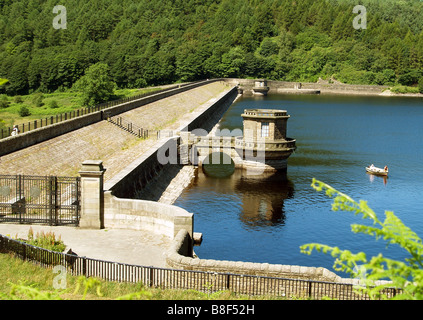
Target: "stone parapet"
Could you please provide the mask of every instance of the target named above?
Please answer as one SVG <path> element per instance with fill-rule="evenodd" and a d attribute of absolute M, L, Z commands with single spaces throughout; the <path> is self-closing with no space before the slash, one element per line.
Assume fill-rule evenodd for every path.
<path fill-rule="evenodd" d="M 319 93 L 324 94 L 349 94 L 372 95 L 380 95 L 385 90 L 389 89 L 389 86 L 369 85 L 352 85 L 348 84 L 323 82 L 311 83 L 305 82 L 300 84 L 297 82 L 280 81 L 268 80 L 267 84 L 269 88 L 268 94 L 281 93 L 294 94 L 315 94 Z M 226 78 L 225 81 L 231 84 L 239 86 L 239 90 L 245 94 L 254 94 L 253 89 L 256 85 L 256 80 L 248 79 Z"/>
<path fill-rule="evenodd" d="M 180 230 L 173 240 L 167 253 L 166 260 L 168 267 L 177 269 L 201 271 L 225 273 L 247 275 L 300 280 L 321 281 L 326 282 L 347 284 L 360 285 L 360 279 L 355 279 L 343 278 L 323 267 L 311 267 L 292 265 L 286 265 L 263 263 L 257 263 L 237 261 L 231 261 L 207 259 L 202 259 L 186 254 L 185 245 L 190 242 L 190 234 L 185 230 Z M 390 283 L 389 281 L 377 281 L 375 285 Z"/>
<path fill-rule="evenodd" d="M 115 197 L 110 191 L 104 193 L 104 224 L 106 228 L 121 229 L 127 229 L 149 231 L 155 234 L 164 235 L 172 239 L 182 230 L 185 230 L 192 238 L 193 234 L 193 214 L 181 208 L 175 206 L 152 201 L 128 199 L 122 199 Z"/>

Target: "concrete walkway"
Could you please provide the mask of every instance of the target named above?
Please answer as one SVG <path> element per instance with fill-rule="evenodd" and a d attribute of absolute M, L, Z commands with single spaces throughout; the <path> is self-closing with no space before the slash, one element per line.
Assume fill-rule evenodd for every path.
<path fill-rule="evenodd" d="M 35 235 L 39 232 L 53 232 L 57 238 L 60 237 L 67 247 L 66 251 L 70 248 L 79 256 L 101 260 L 144 266 L 162 267 L 166 267 L 166 251 L 170 244 L 171 240 L 167 237 L 154 235 L 148 232 L 132 230 L 106 229 L 100 230 L 89 230 L 73 227 L 57 226 L 29 225 L 3 224 L 0 224 L 0 234 L 14 239 L 16 238 L 27 239 L 29 230 L 31 227 Z"/>

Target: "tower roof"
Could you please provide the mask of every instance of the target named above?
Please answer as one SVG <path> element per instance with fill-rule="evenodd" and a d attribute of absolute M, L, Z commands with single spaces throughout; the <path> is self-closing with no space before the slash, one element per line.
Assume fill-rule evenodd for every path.
<path fill-rule="evenodd" d="M 266 109 L 245 109 L 243 114 L 242 115 L 243 118 L 288 118 L 290 117 L 287 112 L 286 110 Z"/>

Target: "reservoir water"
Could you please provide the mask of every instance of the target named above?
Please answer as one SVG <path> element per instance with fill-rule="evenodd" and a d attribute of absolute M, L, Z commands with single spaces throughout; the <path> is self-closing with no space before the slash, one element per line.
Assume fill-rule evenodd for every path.
<path fill-rule="evenodd" d="M 287 173 L 270 177 L 247 176 L 237 169 L 231 177 L 215 178 L 205 175 L 201 169 L 192 185 L 184 191 L 174 204 L 194 213 L 194 231 L 203 233 L 203 243 L 194 249 L 199 258 L 322 267 L 332 270 L 333 260 L 331 256 L 316 252 L 309 256 L 300 252 L 300 246 L 309 243 L 321 243 L 357 252 L 364 251 L 369 257 L 381 253 L 388 257 L 402 259 L 407 255 L 402 249 L 392 246 L 387 248 L 385 243 L 370 236 L 351 233 L 351 223 L 368 224 L 360 217 L 348 212 L 333 212 L 331 208 L 332 200 L 311 188 L 312 177 L 320 180 L 347 194 L 356 200 L 364 199 L 383 221 L 385 210 L 392 211 L 408 226 L 423 238 L 423 101 L 419 98 L 319 95 L 270 95 L 266 97 L 244 97 L 236 101 L 225 114 L 220 123 L 220 129 L 242 129 L 242 114 L 245 109 L 261 108 L 287 110 L 291 117 L 288 122 L 288 137 L 297 139 L 297 151 L 289 158 Z M 365 173 L 365 166 L 372 164 L 379 167 L 389 166 L 390 176 L 386 179 Z"/>

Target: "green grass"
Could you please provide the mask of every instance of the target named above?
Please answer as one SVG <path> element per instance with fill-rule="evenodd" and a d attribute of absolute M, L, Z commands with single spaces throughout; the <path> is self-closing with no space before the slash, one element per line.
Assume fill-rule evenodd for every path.
<path fill-rule="evenodd" d="M 93 278 L 77 277 L 66 274 L 66 289 L 55 289 L 54 286 L 55 277 L 59 276 L 59 273 L 54 273 L 52 269 L 46 269 L 29 262 L 23 261 L 8 254 L 0 254 L 0 299 L 5 300 L 39 300 L 43 299 L 54 300 L 117 300 L 123 299 L 152 300 L 268 300 L 275 300 L 280 298 L 268 296 L 249 297 L 242 295 L 236 295 L 228 291 L 224 291 L 210 294 L 194 290 L 179 290 L 150 288 L 146 287 L 141 284 L 124 283 L 105 281 Z"/>
<path fill-rule="evenodd" d="M 79 109 L 84 107 L 82 101 L 81 93 L 70 91 L 58 92 L 47 94 L 43 93 L 42 106 L 35 106 L 34 99 L 37 93 L 16 97 L 6 96 L 9 102 L 9 106 L 6 108 L 0 108 L 0 120 L 3 120 L 3 126 L 7 127 L 49 117 Z M 122 89 L 116 90 L 114 100 L 128 97 L 132 97 L 138 95 L 159 90 L 162 88 L 158 87 L 156 88 L 134 89 Z M 19 114 L 19 110 L 22 106 L 26 106 L 29 110 L 31 114 L 22 118 Z M 53 108 L 51 107 L 52 101 L 56 101 L 57 107 Z"/>
<path fill-rule="evenodd" d="M 0 298 L 6 300 L 18 299 L 29 300 L 42 299 L 47 296 L 51 299 L 74 300 L 80 300 L 85 299 L 89 300 L 98 299 L 115 299 L 121 296 L 136 292 L 140 292 L 141 285 L 121 283 L 107 282 L 96 280 L 95 286 L 89 289 L 84 297 L 84 292 L 85 286 L 83 282 L 84 278 L 66 275 L 66 289 L 54 289 L 54 280 L 58 273 L 54 273 L 52 269 L 45 269 L 29 262 L 25 262 L 10 255 L 6 254 L 0 254 L 0 270 L 3 270 L 0 274 Z M 101 291 L 96 291 L 99 284 Z M 34 292 L 39 292 L 35 296 Z M 92 278 L 91 285 L 94 282 Z M 100 292 L 102 296 L 97 295 Z"/>
<path fill-rule="evenodd" d="M 418 87 L 414 87 L 398 85 L 397 86 L 390 88 L 390 91 L 394 93 L 399 93 L 403 94 L 412 93 L 420 93 Z"/>

